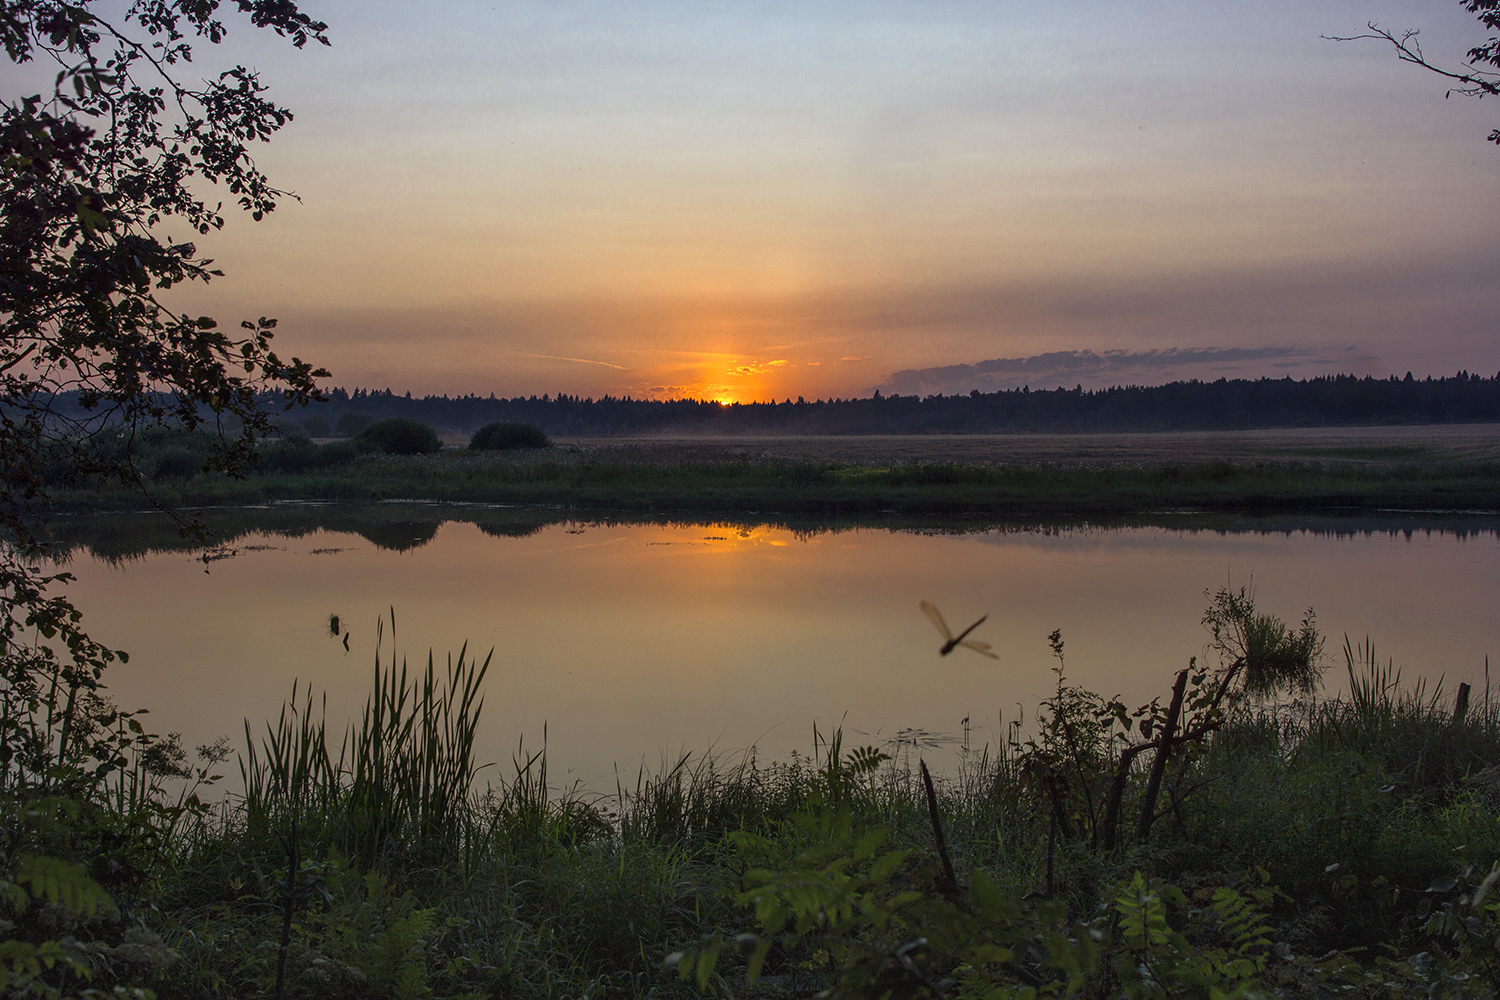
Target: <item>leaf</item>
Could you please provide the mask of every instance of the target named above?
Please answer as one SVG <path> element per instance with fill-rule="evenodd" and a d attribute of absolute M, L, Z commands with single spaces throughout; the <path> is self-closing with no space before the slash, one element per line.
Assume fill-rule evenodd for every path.
<path fill-rule="evenodd" d="M 891 897 L 886 904 L 887 908 L 893 911 L 908 906 L 925 898 L 923 893 L 915 890 L 906 890 Z"/>
<path fill-rule="evenodd" d="M 865 834 L 857 841 L 852 852 L 853 859 L 857 861 L 865 860 L 873 856 L 877 848 L 887 839 L 889 832 L 885 827 L 876 827 Z"/>
<path fill-rule="evenodd" d="M 890 851 L 877 860 L 871 867 L 867 877 L 871 883 L 881 883 L 886 881 L 900 869 L 909 856 L 910 852 L 904 849 Z"/>
<path fill-rule="evenodd" d="M 971 949 L 970 954 L 971 961 L 976 964 L 982 964 L 999 965 L 1011 962 L 1014 958 L 1014 952 L 1010 949 L 1002 946 L 990 944 L 980 944 Z"/>
<path fill-rule="evenodd" d="M 77 915 L 92 917 L 102 909 L 110 911 L 114 909 L 113 899 L 104 888 L 87 875 L 83 866 L 46 856 L 23 854 L 17 860 L 15 881 L 30 886 L 32 899 L 44 899 Z"/>
<path fill-rule="evenodd" d="M 713 974 L 719 955 L 721 946 L 720 942 L 715 942 L 698 954 L 695 973 L 698 986 L 700 990 L 706 991 L 710 979 Z"/>
<path fill-rule="evenodd" d="M 747 980 L 752 983 L 759 978 L 772 945 L 772 940 L 768 937 L 758 938 L 753 950 L 747 959 Z"/>
<path fill-rule="evenodd" d="M 983 869 L 975 867 L 970 876 L 970 893 L 976 910 L 980 915 L 993 920 L 1003 919 L 1009 912 L 1012 907 L 997 884 Z"/>

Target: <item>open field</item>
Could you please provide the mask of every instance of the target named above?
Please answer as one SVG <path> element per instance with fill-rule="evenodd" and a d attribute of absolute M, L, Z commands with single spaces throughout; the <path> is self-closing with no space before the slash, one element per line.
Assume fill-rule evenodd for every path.
<path fill-rule="evenodd" d="M 1067 466 L 1071 467 L 1134 466 L 1218 461 L 1314 460 L 1332 465 L 1374 465 L 1405 463 L 1500 461 L 1500 424 L 1332 428 L 1300 428 L 1230 432 L 1180 432 L 1100 434 L 932 435 L 867 436 L 579 438 L 559 439 L 557 443 L 594 459 L 659 463 L 718 461 L 742 458 L 871 466 L 912 463 Z"/>
<path fill-rule="evenodd" d="M 1500 508 L 1500 425 L 1485 426 L 1155 435 L 577 439 L 530 451 L 472 451 L 452 447 L 427 455 L 388 455 L 364 451 L 354 442 L 278 441 L 263 446 L 261 470 L 242 480 L 202 472 L 207 441 L 164 438 L 131 455 L 152 497 L 163 505 L 204 507 L 294 500 L 357 501 L 414 500 L 469 503 L 547 505 L 585 514 L 744 514 L 804 517 L 975 517 L 1125 515 L 1167 510 L 1217 512 L 1493 511 Z M 58 512 L 141 509 L 140 490 L 95 482 L 83 488 L 58 484 L 51 494 Z"/>

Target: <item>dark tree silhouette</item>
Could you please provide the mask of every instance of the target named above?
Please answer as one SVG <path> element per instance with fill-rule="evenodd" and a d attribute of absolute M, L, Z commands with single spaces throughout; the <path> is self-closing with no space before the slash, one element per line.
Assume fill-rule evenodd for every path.
<path fill-rule="evenodd" d="M 301 12 L 294 0 L 140 0 L 106 4 L 91 0 L 8 0 L 0 4 L 0 40 L 19 80 L 47 81 L 46 90 L 0 99 L 0 566 L 0 691 L 9 707 L 35 707 L 35 679 L 45 673 L 62 692 L 93 686 L 113 654 L 87 637 L 76 609 L 46 586 L 66 576 L 48 575 L 40 558 L 46 482 L 83 474 L 106 474 L 144 485 L 126 444 L 138 430 L 165 423 L 217 427 L 216 444 L 198 463 L 235 472 L 245 467 L 257 439 L 271 431 L 268 399 L 291 405 L 318 397 L 314 379 L 326 374 L 295 358 L 284 359 L 271 349 L 274 320 L 259 318 L 227 331 L 211 318 L 173 313 L 162 294 L 183 282 L 208 281 L 219 273 L 191 241 L 224 225 L 222 194 L 258 220 L 286 196 L 257 168 L 250 149 L 291 121 L 291 112 L 268 99 L 257 73 L 240 65 L 208 71 L 198 56 L 227 37 L 221 7 L 302 47 L 311 39 L 327 45 L 326 26 Z M 14 750 L 19 733 L 0 726 L 0 743 Z"/>
<path fill-rule="evenodd" d="M 1383 40 L 1392 46 L 1400 60 L 1419 66 L 1454 82 L 1448 93 L 1474 97 L 1500 96 L 1500 36 L 1493 34 L 1484 42 L 1471 48 L 1466 55 L 1466 67 L 1459 69 L 1446 68 L 1431 61 L 1421 47 L 1419 29 L 1405 29 L 1398 34 L 1369 21 L 1366 33 L 1349 36 L 1324 36 L 1336 41 Z M 1462 6 L 1471 13 L 1476 14 L 1487 32 L 1500 32 L 1500 0 L 1460 0 Z M 1490 132 L 1489 140 L 1500 145 L 1500 127 Z"/>
<path fill-rule="evenodd" d="M 650 400 L 615 397 L 585 398 L 566 394 L 503 398 L 475 395 L 410 397 L 383 390 L 333 388 L 310 408 L 344 433 L 346 426 L 362 426 L 373 418 L 406 416 L 453 434 L 470 434 L 492 422 L 527 423 L 552 436 L 610 436 L 680 432 L 698 434 L 869 434 L 1160 431 L 1500 422 L 1500 374 L 1490 377 L 1463 371 L 1442 378 L 1327 376 L 1301 380 L 1279 379 L 1184 381 L 1155 386 L 1119 386 L 1097 389 L 1015 389 L 947 395 L 884 395 L 836 400 L 790 400 L 724 405 L 708 400 Z"/>
<path fill-rule="evenodd" d="M 358 439 L 384 453 L 405 455 L 426 454 L 442 450 L 442 442 L 432 428 L 421 421 L 406 417 L 392 417 L 374 422 L 359 433 Z"/>

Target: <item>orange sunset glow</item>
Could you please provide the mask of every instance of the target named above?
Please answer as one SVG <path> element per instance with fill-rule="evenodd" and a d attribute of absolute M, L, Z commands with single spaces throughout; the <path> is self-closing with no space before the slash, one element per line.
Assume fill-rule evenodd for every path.
<path fill-rule="evenodd" d="M 246 37 L 238 55 L 257 64 L 298 117 L 259 158 L 270 175 L 299 194 L 258 225 L 237 225 L 200 241 L 227 276 L 180 292 L 181 309 L 221 316 L 278 316 L 282 348 L 329 367 L 333 384 L 425 393 L 571 394 L 751 401 L 969 389 L 949 368 L 999 359 L 1025 360 L 1038 385 L 1074 380 L 1036 359 L 1094 351 L 1119 362 L 1092 380 L 1153 383 L 1179 378 L 1500 370 L 1495 265 L 1500 213 L 1488 103 L 1444 98 L 1443 85 L 1373 46 L 1325 40 L 1375 22 L 1420 27 L 1427 52 L 1462 52 L 1474 25 L 1464 10 L 1406 0 L 1189 7 L 1088 2 L 1062 10 L 963 2 L 700 6 L 656 1 L 629 5 L 509 3 L 491 7 L 333 3 L 323 15 L 336 26 L 332 48 L 301 52 Z M 1183 351 L 1219 352 L 1197 366 L 1166 360 Z"/>

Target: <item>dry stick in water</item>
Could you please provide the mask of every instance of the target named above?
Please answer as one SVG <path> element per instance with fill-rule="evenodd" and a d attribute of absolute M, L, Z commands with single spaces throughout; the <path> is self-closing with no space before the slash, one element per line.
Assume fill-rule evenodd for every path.
<path fill-rule="evenodd" d="M 1105 851 L 1112 852 L 1117 845 L 1119 818 L 1122 806 L 1124 793 L 1130 777 L 1135 757 L 1152 749 L 1160 751 L 1162 744 L 1160 739 L 1148 742 L 1136 744 L 1122 750 L 1116 769 L 1116 774 L 1109 791 L 1103 825 L 1102 843 Z"/>
<path fill-rule="evenodd" d="M 1176 712 L 1169 711 L 1167 730 L 1161 739 L 1161 746 L 1155 759 L 1144 797 L 1137 833 L 1137 842 L 1144 843 L 1149 836 L 1151 827 L 1157 817 L 1156 801 L 1171 748 L 1177 745 L 1200 742 L 1224 724 L 1226 718 L 1217 711 L 1228 693 L 1236 675 L 1246 664 L 1242 656 L 1234 662 L 1219 683 L 1204 712 L 1204 718 L 1194 727 L 1177 735 L 1177 728 L 1180 723 L 1181 698 L 1176 695 L 1177 688 L 1185 684 L 1187 671 L 1179 676 L 1178 684 L 1174 686 L 1174 705 Z M 1174 794 L 1170 807 L 1175 811 L 1181 802 Z"/>
<path fill-rule="evenodd" d="M 1190 668 L 1180 672 L 1175 681 L 1168 713 L 1160 746 L 1155 756 L 1143 798 L 1142 807 L 1137 829 L 1137 841 L 1143 843 L 1148 839 L 1153 820 L 1161 783 L 1177 734 L 1183 701 Z"/>
<path fill-rule="evenodd" d="M 934 834 L 938 854 L 943 868 L 942 891 L 951 893 L 957 891 L 957 882 L 952 863 L 947 850 L 935 793 L 934 785 L 924 760 L 919 759 L 919 765 L 925 789 L 930 819 Z"/>

